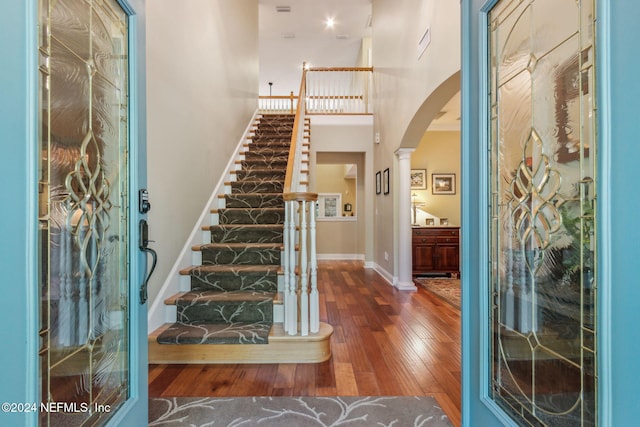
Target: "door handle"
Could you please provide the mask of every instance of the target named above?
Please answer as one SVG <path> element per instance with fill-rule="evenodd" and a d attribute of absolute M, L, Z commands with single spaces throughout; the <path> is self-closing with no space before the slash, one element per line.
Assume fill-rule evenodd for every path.
<path fill-rule="evenodd" d="M 156 251 L 148 247 L 148 244 L 153 241 L 148 239 L 148 225 L 147 220 L 141 219 L 139 223 L 139 248 L 143 253 L 147 254 L 151 254 L 152 258 L 152 264 L 151 268 L 147 274 L 145 274 L 145 278 L 140 288 L 140 304 L 145 304 L 148 298 L 147 287 L 148 289 L 148 282 L 154 271 L 157 263 L 157 255 Z"/>

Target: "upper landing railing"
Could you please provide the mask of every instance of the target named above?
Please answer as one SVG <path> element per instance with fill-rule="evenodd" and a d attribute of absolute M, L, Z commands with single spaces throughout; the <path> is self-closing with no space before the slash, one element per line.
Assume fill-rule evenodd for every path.
<path fill-rule="evenodd" d="M 304 99 L 304 111 L 306 115 L 318 114 L 331 115 L 372 114 L 371 98 L 372 86 L 372 76 L 373 68 L 351 67 L 308 68 L 304 67 L 303 76 L 305 94 L 304 98 L 296 97 L 292 91 L 290 95 L 280 96 L 259 96 L 259 111 L 264 114 L 273 113 L 296 113 L 298 105 L 298 99 Z"/>

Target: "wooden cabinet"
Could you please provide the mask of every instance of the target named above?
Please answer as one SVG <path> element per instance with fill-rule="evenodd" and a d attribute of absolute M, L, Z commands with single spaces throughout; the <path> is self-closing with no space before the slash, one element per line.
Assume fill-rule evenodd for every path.
<path fill-rule="evenodd" d="M 446 274 L 459 275 L 459 227 L 414 227 L 412 230 L 412 249 L 413 271 L 414 275 L 433 273 L 434 274 Z"/>

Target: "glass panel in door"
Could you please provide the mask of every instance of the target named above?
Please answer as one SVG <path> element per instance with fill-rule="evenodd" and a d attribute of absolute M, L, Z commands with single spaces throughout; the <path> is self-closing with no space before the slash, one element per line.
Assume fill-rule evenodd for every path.
<path fill-rule="evenodd" d="M 40 412 L 40 425 L 88 425 L 103 424 L 129 396 L 128 330 L 128 202 L 128 39 L 127 16 L 115 0 L 39 0 L 39 104 L 40 162 L 39 166 L 40 294 L 40 373 L 41 401 L 51 409 Z"/>
<path fill-rule="evenodd" d="M 500 0 L 489 13 L 491 146 L 491 297 L 491 397 L 521 425 L 546 426 L 592 426 L 596 424 L 596 291 L 595 168 L 596 164 L 594 82 L 594 1 L 566 0 Z"/>

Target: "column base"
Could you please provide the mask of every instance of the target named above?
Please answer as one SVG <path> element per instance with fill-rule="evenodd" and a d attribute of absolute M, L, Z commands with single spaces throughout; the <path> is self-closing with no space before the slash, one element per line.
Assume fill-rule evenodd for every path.
<path fill-rule="evenodd" d="M 405 291 L 417 291 L 417 289 L 416 285 L 412 282 L 396 282 L 395 286 L 398 290 Z"/>

